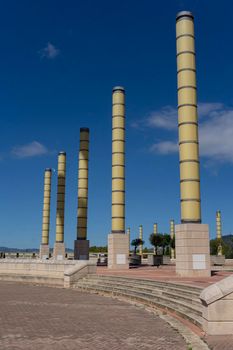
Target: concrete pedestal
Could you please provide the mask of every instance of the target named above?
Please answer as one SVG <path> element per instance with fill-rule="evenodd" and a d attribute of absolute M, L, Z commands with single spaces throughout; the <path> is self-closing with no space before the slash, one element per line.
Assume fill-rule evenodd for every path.
<path fill-rule="evenodd" d="M 89 260 L 89 240 L 81 239 L 74 241 L 74 259 L 77 260 Z"/>
<path fill-rule="evenodd" d="M 112 234 L 112 233 L 108 235 L 108 268 L 111 269 L 128 269 L 129 267 L 129 259 L 128 261 L 129 253 L 129 239 L 127 234 L 120 234 L 116 233 Z"/>
<path fill-rule="evenodd" d="M 177 275 L 181 276 L 190 277 L 208 277 L 211 275 L 210 266 L 210 254 L 209 233 L 209 229 L 208 225 L 204 224 L 181 224 L 175 226 L 175 234 L 176 256 L 176 271 Z"/>
<path fill-rule="evenodd" d="M 54 247 L 53 254 L 53 258 L 57 260 L 64 260 L 65 258 L 65 245 L 64 243 L 60 243 L 59 241 L 59 243 L 55 242 Z"/>
<path fill-rule="evenodd" d="M 40 259 L 47 260 L 45 259 L 49 259 L 49 245 L 47 244 L 41 244 L 40 247 L 40 251 L 39 255 Z"/>

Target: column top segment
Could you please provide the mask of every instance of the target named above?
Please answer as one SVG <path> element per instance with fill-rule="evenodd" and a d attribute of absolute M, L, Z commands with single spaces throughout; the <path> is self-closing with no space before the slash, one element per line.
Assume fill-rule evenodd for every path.
<path fill-rule="evenodd" d="M 60 150 L 59 155 L 66 155 L 66 152 L 62 151 L 61 152 Z"/>
<path fill-rule="evenodd" d="M 89 128 L 85 127 L 81 127 L 80 130 L 80 132 L 88 132 L 89 134 Z"/>
<path fill-rule="evenodd" d="M 114 87 L 113 88 L 113 92 L 118 91 L 120 91 L 125 92 L 125 91 L 124 87 L 120 86 L 116 86 Z"/>
<path fill-rule="evenodd" d="M 192 19 L 193 21 L 194 17 L 192 13 L 193 12 L 187 11 L 181 11 L 177 13 L 176 20 L 177 21 L 184 17 L 188 17 Z"/>
<path fill-rule="evenodd" d="M 50 168 L 46 168 L 45 171 L 47 172 L 51 172 L 53 170 Z"/>

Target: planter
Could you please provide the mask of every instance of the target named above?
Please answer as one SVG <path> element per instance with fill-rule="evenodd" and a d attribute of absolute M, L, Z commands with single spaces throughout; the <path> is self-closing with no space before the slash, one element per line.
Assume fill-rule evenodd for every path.
<path fill-rule="evenodd" d="M 148 264 L 151 266 L 155 266 L 166 265 L 171 263 L 170 258 L 169 256 L 157 255 L 148 255 Z"/>
<path fill-rule="evenodd" d="M 137 266 L 141 265 L 141 255 L 131 255 L 129 258 L 129 264 L 132 266 Z"/>

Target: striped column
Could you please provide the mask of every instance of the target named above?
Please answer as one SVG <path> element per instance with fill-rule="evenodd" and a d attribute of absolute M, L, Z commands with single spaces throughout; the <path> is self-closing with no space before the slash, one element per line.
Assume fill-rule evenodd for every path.
<path fill-rule="evenodd" d="M 222 229 L 221 216 L 221 212 L 219 209 L 216 213 L 216 232 L 217 240 L 219 240 L 220 241 L 218 247 L 218 255 L 222 255 L 222 247 L 221 243 L 222 235 Z"/>
<path fill-rule="evenodd" d="M 130 250 L 131 243 L 130 240 L 130 228 L 127 228 L 127 232 L 129 244 L 129 252 Z"/>
<path fill-rule="evenodd" d="M 174 220 L 170 220 L 170 235 L 171 239 L 173 239 L 175 235 L 175 224 Z M 171 258 L 174 259 L 175 257 L 175 249 L 173 248 L 171 248 Z"/>
<path fill-rule="evenodd" d="M 45 169 L 44 178 L 44 188 L 43 209 L 42 230 L 42 239 L 40 249 L 40 258 L 43 259 L 48 259 L 49 257 L 49 240 L 50 220 L 50 212 L 51 192 L 51 182 L 52 170 L 50 169 Z"/>
<path fill-rule="evenodd" d="M 158 225 L 159 224 L 155 223 L 153 225 L 153 233 L 155 236 L 158 232 Z"/>
<path fill-rule="evenodd" d="M 116 86 L 118 87 L 113 88 L 112 103 L 112 233 L 125 233 L 125 91 L 123 87 Z"/>
<path fill-rule="evenodd" d="M 194 25 L 194 19 L 192 13 L 187 11 L 179 12 L 176 19 L 176 33 L 177 55 L 177 71 L 178 93 L 178 115 L 179 137 L 180 176 L 181 213 L 181 223 L 201 223 L 200 188 L 199 155 L 198 128 L 197 103 L 196 80 L 195 48 Z"/>
<path fill-rule="evenodd" d="M 88 170 L 89 148 L 89 128 L 80 128 L 80 147 L 79 154 L 78 187 L 78 201 L 77 224 L 77 239 L 87 239 L 87 224 L 88 190 Z"/>
<path fill-rule="evenodd" d="M 143 240 L 143 227 L 141 224 L 139 227 L 139 239 Z M 139 253 L 142 257 L 143 251 L 143 245 L 140 245 L 139 248 Z"/>
<path fill-rule="evenodd" d="M 74 243 L 74 259 L 85 260 L 89 260 L 89 242 L 87 239 L 87 223 L 88 201 L 88 172 L 89 150 L 89 128 L 80 128 L 80 144 L 78 166 L 79 166 L 78 173 L 78 200 L 77 223 L 77 239 Z"/>
<path fill-rule="evenodd" d="M 54 257 L 58 259 L 64 259 L 65 257 L 64 234 L 64 222 L 65 200 L 65 189 L 66 167 L 66 153 L 64 152 L 60 152 L 58 156 L 58 166 L 57 189 L 57 199 L 56 222 L 56 237 L 54 249 Z"/>
<path fill-rule="evenodd" d="M 44 175 L 44 193 L 43 208 L 43 212 L 42 231 L 42 244 L 47 245 L 49 244 L 49 240 L 50 220 L 50 212 L 51 192 L 51 180 L 52 170 L 50 169 L 46 169 Z"/>

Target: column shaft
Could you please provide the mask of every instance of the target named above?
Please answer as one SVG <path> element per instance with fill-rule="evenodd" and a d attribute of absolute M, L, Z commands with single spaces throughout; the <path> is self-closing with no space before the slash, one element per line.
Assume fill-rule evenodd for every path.
<path fill-rule="evenodd" d="M 58 168 L 57 197 L 57 201 L 56 222 L 56 243 L 63 243 L 64 241 L 64 220 L 65 200 L 65 188 L 66 168 L 66 153 L 64 152 L 60 152 L 58 156 Z"/>
<path fill-rule="evenodd" d="M 143 227 L 141 224 L 139 227 L 139 239 L 143 240 Z M 143 253 L 143 245 L 140 245 L 139 248 L 139 254 L 142 255 Z"/>
<path fill-rule="evenodd" d="M 125 233 L 125 92 L 123 88 L 119 87 L 115 87 L 113 90 L 112 101 L 112 164 L 112 233 Z"/>
<path fill-rule="evenodd" d="M 155 236 L 158 232 L 158 224 L 156 223 L 154 223 L 153 228 L 153 233 Z"/>
<path fill-rule="evenodd" d="M 80 128 L 80 143 L 79 158 L 78 181 L 78 200 L 77 223 L 77 239 L 87 239 L 87 222 L 88 200 L 88 171 L 89 149 L 89 128 Z"/>
<path fill-rule="evenodd" d="M 42 245 L 47 245 L 49 244 L 49 240 L 50 220 L 50 212 L 51 192 L 51 177 L 52 173 L 51 169 L 46 169 L 44 175 L 44 191 L 43 206 L 43 210 L 42 229 L 42 242 L 41 240 Z"/>
<path fill-rule="evenodd" d="M 221 211 L 217 211 L 216 214 L 216 229 L 217 239 L 221 239 L 222 237 L 222 231 L 221 216 Z"/>
<path fill-rule="evenodd" d="M 201 223 L 200 191 L 199 156 L 198 127 L 197 104 L 196 81 L 195 49 L 194 36 L 194 23 L 192 14 L 188 12 L 181 12 L 177 18 L 176 23 L 177 64 L 178 103 L 179 146 L 180 168 L 180 183 L 181 205 L 181 223 Z"/>
<path fill-rule="evenodd" d="M 171 239 L 173 239 L 175 235 L 175 225 L 174 220 L 170 220 L 170 235 Z M 171 248 L 171 258 L 174 259 L 175 257 L 175 249 L 173 248 Z"/>

